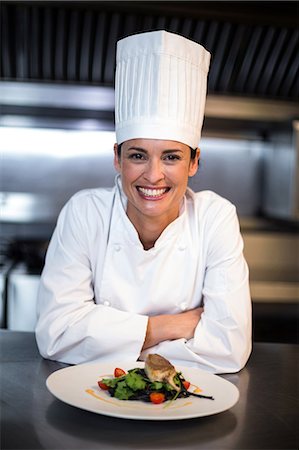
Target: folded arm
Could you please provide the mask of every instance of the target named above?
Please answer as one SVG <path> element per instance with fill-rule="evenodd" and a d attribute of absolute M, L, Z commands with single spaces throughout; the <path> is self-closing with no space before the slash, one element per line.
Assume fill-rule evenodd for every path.
<path fill-rule="evenodd" d="M 142 349 L 144 350 L 158 344 L 163 341 L 180 339 L 183 338 L 188 340 L 194 337 L 194 333 L 204 309 L 200 307 L 192 310 L 176 314 L 157 315 L 149 318 L 144 344 Z"/>

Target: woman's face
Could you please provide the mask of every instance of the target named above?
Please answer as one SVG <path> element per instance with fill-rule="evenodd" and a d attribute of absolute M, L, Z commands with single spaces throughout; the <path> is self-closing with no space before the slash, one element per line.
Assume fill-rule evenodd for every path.
<path fill-rule="evenodd" d="M 135 219 L 140 220 L 147 218 L 154 218 L 169 223 L 178 217 L 181 202 L 186 190 L 189 176 L 193 176 L 197 170 L 198 166 L 199 148 L 195 159 L 191 161 L 190 149 L 187 145 L 174 141 L 166 140 L 144 139 L 135 139 L 124 142 L 122 145 L 120 157 L 118 157 L 116 144 L 114 150 L 115 154 L 114 161 L 115 168 L 121 175 L 123 189 L 128 199 L 127 213 L 133 224 Z"/>

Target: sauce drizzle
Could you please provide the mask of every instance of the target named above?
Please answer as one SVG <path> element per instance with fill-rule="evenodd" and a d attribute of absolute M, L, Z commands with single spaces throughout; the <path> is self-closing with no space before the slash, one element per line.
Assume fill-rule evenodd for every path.
<path fill-rule="evenodd" d="M 125 405 L 121 404 L 117 404 L 114 402 L 104 398 L 96 394 L 94 390 L 92 389 L 87 389 L 84 391 L 88 394 L 89 394 L 97 399 L 107 403 L 111 404 L 115 406 L 125 407 Z"/>

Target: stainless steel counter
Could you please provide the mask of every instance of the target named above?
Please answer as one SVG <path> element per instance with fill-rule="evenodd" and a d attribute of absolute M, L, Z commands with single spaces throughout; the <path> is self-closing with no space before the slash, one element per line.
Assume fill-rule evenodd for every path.
<path fill-rule="evenodd" d="M 273 344 L 255 343 L 252 354 L 246 368 L 237 374 L 223 376 L 238 387 L 240 391 L 240 400 L 233 408 L 225 412 L 212 416 L 177 422 L 153 422 L 118 419 L 95 414 L 66 405 L 53 397 L 47 390 L 45 382 L 48 375 L 66 365 L 42 359 L 38 353 L 33 333 L 25 332 L 0 331 L 1 397 L 1 449 L 97 449 L 101 450 L 132 449 L 160 450 L 175 449 L 194 450 L 239 449 L 297 449 L 299 441 L 296 426 L 298 422 L 298 346 L 289 344 Z"/>

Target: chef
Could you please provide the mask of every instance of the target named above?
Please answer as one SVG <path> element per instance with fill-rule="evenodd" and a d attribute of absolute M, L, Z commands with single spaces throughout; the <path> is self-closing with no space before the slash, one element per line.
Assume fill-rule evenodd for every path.
<path fill-rule="evenodd" d="M 116 143 L 114 150 L 114 164 L 118 174 L 113 188 L 88 189 L 75 194 L 62 210 L 49 246 L 38 295 L 38 317 L 36 337 L 40 353 L 46 358 L 73 364 L 95 361 L 143 360 L 148 353 L 159 353 L 175 364 L 195 366 L 216 373 L 237 372 L 246 364 L 251 350 L 251 304 L 248 279 L 248 268 L 243 256 L 243 245 L 235 208 L 229 201 L 210 191 L 195 193 L 187 187 L 188 179 L 197 173 L 200 152 L 198 148 L 203 120 L 210 55 L 202 46 L 181 36 L 164 31 L 155 31 L 130 36 L 119 41 L 117 47 L 115 90 L 116 99 L 115 106 Z"/>

